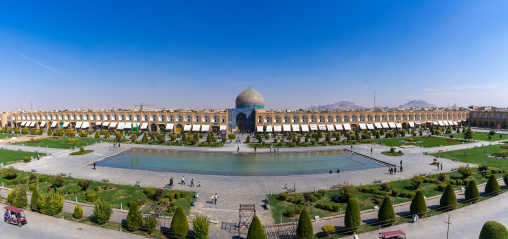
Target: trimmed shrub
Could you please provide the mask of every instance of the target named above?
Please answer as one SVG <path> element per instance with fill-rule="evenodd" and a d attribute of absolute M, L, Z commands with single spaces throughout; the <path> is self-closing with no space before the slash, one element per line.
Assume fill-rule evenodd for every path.
<path fill-rule="evenodd" d="M 497 179 L 495 175 L 491 175 L 485 187 L 485 193 L 486 195 L 490 195 L 494 196 L 499 194 L 498 193 L 500 192 L 500 187 L 498 183 Z"/>
<path fill-rule="evenodd" d="M 160 201 L 161 197 L 162 199 L 163 190 L 161 189 L 157 189 L 155 192 L 155 199 L 158 201 Z"/>
<path fill-rule="evenodd" d="M 332 225 L 326 225 L 322 227 L 322 229 L 329 237 L 334 231 L 335 233 L 335 227 Z"/>
<path fill-rule="evenodd" d="M 508 238 L 508 232 L 505 226 L 502 224 L 496 221 L 487 221 L 483 226 L 479 236 L 479 239 L 504 239 Z"/>
<path fill-rule="evenodd" d="M 127 228 L 132 231 L 137 230 L 138 230 L 142 227 L 143 223 L 143 219 L 141 213 L 139 213 L 139 208 L 137 202 L 133 201 L 129 202 L 129 211 L 126 220 Z"/>
<path fill-rule="evenodd" d="M 28 204 L 27 199 L 27 195 L 26 191 L 22 188 L 18 188 L 11 191 L 8 196 L 8 200 L 12 205 L 13 206 L 19 208 L 25 208 Z"/>
<path fill-rule="evenodd" d="M 414 189 L 418 189 L 424 181 L 423 177 L 422 176 L 414 175 L 410 180 L 410 182 L 414 188 Z"/>
<path fill-rule="evenodd" d="M 340 210 L 340 204 L 338 203 L 332 203 L 332 209 L 330 209 L 334 212 L 339 212 Z"/>
<path fill-rule="evenodd" d="M 324 204 L 322 208 L 322 209 L 330 211 L 332 210 L 332 204 L 330 203 L 324 203 Z"/>
<path fill-rule="evenodd" d="M 40 176 L 38 180 L 40 182 L 46 182 L 47 181 L 47 177 L 45 176 Z"/>
<path fill-rule="evenodd" d="M 303 196 L 307 204 L 311 199 L 311 195 L 308 193 L 304 193 L 304 195 Z"/>
<path fill-rule="evenodd" d="M 147 233 L 151 235 L 152 234 L 155 232 L 155 227 L 156 229 L 157 223 L 158 223 L 156 218 L 151 216 L 150 216 L 146 218 L 145 226 Z"/>
<path fill-rule="evenodd" d="M 448 184 L 445 189 L 443 194 L 440 200 L 440 207 L 442 207 L 442 210 L 448 211 L 449 210 L 453 210 L 457 205 L 457 201 L 456 196 L 453 189 L 452 185 L 450 185 Z"/>
<path fill-rule="evenodd" d="M 397 197 L 399 196 L 400 192 L 401 191 L 397 189 L 393 189 L 392 192 L 392 196 Z"/>
<path fill-rule="evenodd" d="M 322 194 L 318 193 L 316 193 L 313 195 L 319 199 L 322 199 Z"/>
<path fill-rule="evenodd" d="M 280 193 L 278 199 L 281 201 L 287 201 L 288 197 L 288 193 Z"/>
<path fill-rule="evenodd" d="M 64 184 L 64 180 L 63 176 L 59 175 L 55 176 L 57 177 L 54 177 L 52 182 L 54 186 L 56 186 L 58 188 L 62 187 Z"/>
<path fill-rule="evenodd" d="M 63 208 L 63 196 L 58 193 L 49 192 L 51 193 L 43 194 L 41 195 L 38 201 L 38 204 L 40 212 L 45 215 L 53 216 L 61 212 Z"/>
<path fill-rule="evenodd" d="M 112 209 L 110 203 L 99 199 L 95 202 L 93 212 L 94 217 L 96 222 L 101 225 L 107 223 L 109 220 L 112 213 Z"/>
<path fill-rule="evenodd" d="M 297 230 L 297 235 L 301 238 L 309 238 L 313 236 L 313 229 L 310 217 L 306 209 L 304 208 L 301 213 L 298 223 Z"/>
<path fill-rule="evenodd" d="M 36 189 L 32 191 L 32 194 L 30 208 L 33 211 L 37 211 L 39 210 L 38 201 L 40 197 L 40 193 L 39 192 L 36 187 Z"/>
<path fill-rule="evenodd" d="M 79 205 L 81 204 L 77 204 L 75 207 L 73 215 L 73 218 L 77 219 L 81 219 L 83 216 L 83 210 L 81 206 Z"/>
<path fill-rule="evenodd" d="M 471 180 L 467 186 L 465 193 L 465 196 L 466 200 L 471 202 L 474 203 L 478 202 L 479 196 L 480 196 L 475 180 Z"/>
<path fill-rule="evenodd" d="M 203 215 L 196 215 L 195 219 L 193 221 L 193 229 L 196 236 L 196 239 L 206 239 L 208 238 L 209 228 L 209 220 L 207 216 Z"/>
<path fill-rule="evenodd" d="M 503 179 L 505 183 L 505 185 L 508 185 L 508 173 L 506 173 L 503 175 Z"/>
<path fill-rule="evenodd" d="M 427 210 L 426 202 L 423 195 L 422 191 L 418 190 L 416 193 L 416 194 L 412 201 L 410 206 L 410 210 L 411 214 L 415 215 L 416 214 L 420 216 L 424 216 Z"/>
<path fill-rule="evenodd" d="M 444 182 L 448 179 L 447 175 L 442 173 L 440 175 L 439 173 L 438 179 L 439 181 Z"/>
<path fill-rule="evenodd" d="M 342 201 L 346 202 L 351 198 L 355 198 L 358 191 L 353 185 L 348 183 L 349 182 L 344 182 L 344 183 L 340 188 L 339 190 L 341 199 Z"/>
<path fill-rule="evenodd" d="M 86 201 L 91 202 L 95 202 L 98 198 L 99 196 L 97 192 L 92 191 L 88 191 L 85 193 L 85 197 Z"/>
<path fill-rule="evenodd" d="M 294 217 L 295 215 L 295 209 L 291 207 L 287 209 L 285 215 L 287 217 Z"/>
<path fill-rule="evenodd" d="M 189 231 L 189 225 L 187 219 L 186 213 L 185 212 L 181 206 L 179 206 L 176 210 L 175 215 L 174 213 L 173 219 L 171 223 L 171 236 L 175 238 L 180 238 L 182 239 L 186 237 Z"/>
<path fill-rule="evenodd" d="M 247 239 L 266 239 L 266 234 L 262 225 L 258 217 L 256 216 L 254 216 L 249 228 L 247 236 Z"/>
<path fill-rule="evenodd" d="M 350 198 L 348 201 L 345 215 L 344 220 L 345 228 L 349 229 L 350 230 L 357 231 L 358 228 L 361 222 L 361 218 L 360 209 L 358 202 L 356 198 Z"/>
<path fill-rule="evenodd" d="M 388 225 L 386 226 L 392 225 L 395 221 L 396 216 L 393 207 L 392 202 L 389 196 L 387 196 L 384 198 L 378 213 L 378 222 L 382 225 Z"/>
<path fill-rule="evenodd" d="M 14 167 L 10 166 L 10 167 L 3 171 L 3 177 L 6 179 L 13 179 L 17 177 L 18 172 Z"/>
<path fill-rule="evenodd" d="M 437 190 L 440 191 L 444 191 L 446 188 L 448 184 L 444 183 L 440 183 L 439 185 L 438 183 Z"/>
<path fill-rule="evenodd" d="M 312 196 L 310 200 L 312 202 L 317 202 L 318 200 L 318 198 L 314 196 Z"/>
<path fill-rule="evenodd" d="M 456 170 L 460 173 L 461 173 L 464 179 L 468 178 L 469 176 L 473 174 L 473 169 L 469 167 L 461 166 Z"/>

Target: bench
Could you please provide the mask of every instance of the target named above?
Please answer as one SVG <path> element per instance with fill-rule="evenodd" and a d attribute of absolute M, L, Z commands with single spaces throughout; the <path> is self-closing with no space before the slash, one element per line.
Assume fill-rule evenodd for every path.
<path fill-rule="evenodd" d="M 342 186 L 339 184 L 335 185 L 332 185 L 332 189 L 340 188 Z"/>
<path fill-rule="evenodd" d="M 167 184 L 163 187 L 166 189 L 173 189 L 174 185 L 168 184 Z"/>
<path fill-rule="evenodd" d="M 136 181 L 135 186 L 141 187 L 141 182 L 140 181 Z"/>
<path fill-rule="evenodd" d="M 270 205 L 269 202 L 268 197 L 265 197 L 265 201 L 264 199 L 265 205 L 264 203 L 265 210 L 269 210 L 270 209 Z"/>
<path fill-rule="evenodd" d="M 424 173 L 420 174 L 418 175 L 420 176 L 426 176 L 426 174 Z"/>
<path fill-rule="evenodd" d="M 31 172 L 37 172 L 37 170 L 35 169 L 31 169 Z"/>
<path fill-rule="evenodd" d="M 68 175 L 65 173 L 60 173 L 61 176 L 66 177 Z"/>
<path fill-rule="evenodd" d="M 103 179 L 100 181 L 105 182 L 110 182 L 110 180 L 108 179 Z"/>
<path fill-rule="evenodd" d="M 197 202 L 197 197 L 196 200 L 195 198 L 191 204 L 191 206 L 195 206 Z"/>
<path fill-rule="evenodd" d="M 289 193 L 292 193 L 296 191 L 295 189 L 287 189 L 288 194 Z"/>
<path fill-rule="evenodd" d="M 381 183 L 383 181 L 379 180 L 374 180 L 374 183 Z"/>

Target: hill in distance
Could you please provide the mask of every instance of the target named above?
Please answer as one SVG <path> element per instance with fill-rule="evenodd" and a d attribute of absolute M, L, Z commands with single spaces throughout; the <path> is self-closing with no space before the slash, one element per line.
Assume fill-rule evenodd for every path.
<path fill-rule="evenodd" d="M 412 100 L 405 104 L 399 106 L 399 108 L 408 108 L 415 107 L 419 108 L 432 107 L 436 107 L 436 106 L 425 101 L 421 100 Z"/>
<path fill-rule="evenodd" d="M 365 108 L 354 104 L 354 102 L 346 101 L 341 101 L 333 104 L 314 106 L 307 108 L 310 109 L 360 109 Z"/>

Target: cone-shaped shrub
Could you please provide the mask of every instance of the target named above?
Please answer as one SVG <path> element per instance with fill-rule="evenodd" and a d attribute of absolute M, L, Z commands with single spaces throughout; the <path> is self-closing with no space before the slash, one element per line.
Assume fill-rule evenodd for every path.
<path fill-rule="evenodd" d="M 127 227 L 130 230 L 138 230 L 142 227 L 143 223 L 143 219 L 141 213 L 138 212 L 139 210 L 138 204 L 134 201 L 130 201 L 132 202 L 129 202 L 129 212 L 126 219 Z"/>
<path fill-rule="evenodd" d="M 449 210 L 453 210 L 457 205 L 457 201 L 456 196 L 453 189 L 452 185 L 448 184 L 445 189 L 443 194 L 440 200 L 440 207 L 442 207 L 442 210 L 448 211 Z"/>
<path fill-rule="evenodd" d="M 73 215 L 73 218 L 77 219 L 81 219 L 83 216 L 83 210 L 81 206 L 79 205 L 81 204 L 77 204 L 75 207 Z"/>
<path fill-rule="evenodd" d="M 345 227 L 353 232 L 356 231 L 361 223 L 361 219 L 360 208 L 358 202 L 356 198 L 350 198 L 348 201 L 345 215 L 344 220 Z"/>
<path fill-rule="evenodd" d="M 476 184 L 475 180 L 471 180 L 468 184 L 465 193 L 465 197 L 468 202 L 476 203 L 477 202 L 480 195 Z"/>
<path fill-rule="evenodd" d="M 485 194 L 490 196 L 494 196 L 498 194 L 500 191 L 500 187 L 497 180 L 495 175 L 493 174 L 492 174 L 489 179 L 485 187 Z"/>
<path fill-rule="evenodd" d="M 37 211 L 39 210 L 38 201 L 40 197 L 40 195 L 37 188 L 34 191 L 33 189 L 31 200 L 30 209 L 33 211 Z"/>
<path fill-rule="evenodd" d="M 508 232 L 505 226 L 500 223 L 496 221 L 487 221 L 483 226 L 480 234 L 479 239 L 504 239 L 508 238 Z"/>
<path fill-rule="evenodd" d="M 174 215 L 173 219 L 171 223 L 171 236 L 174 238 L 182 238 L 182 239 L 186 237 L 189 231 L 189 225 L 188 223 L 186 214 L 183 208 L 184 207 L 179 206 L 176 211 Z"/>
<path fill-rule="evenodd" d="M 112 211 L 111 204 L 108 202 L 100 199 L 95 202 L 93 212 L 95 219 L 96 222 L 101 225 L 107 223 L 109 220 L 112 213 Z"/>
<path fill-rule="evenodd" d="M 38 201 L 38 206 L 41 213 L 45 215 L 49 215 L 52 216 L 57 214 L 61 212 L 63 208 L 63 195 L 62 197 L 59 193 L 55 193 L 51 192 L 50 193 L 44 194 L 41 195 Z"/>
<path fill-rule="evenodd" d="M 422 191 L 418 190 L 414 198 L 413 199 L 411 204 L 410 209 L 411 214 L 415 215 L 416 214 L 420 216 L 424 216 L 427 210 L 426 202 L 424 197 Z"/>
<path fill-rule="evenodd" d="M 300 216 L 298 223 L 297 230 L 297 235 L 301 238 L 309 238 L 313 236 L 313 229 L 310 217 L 306 209 L 304 208 L 301 213 Z"/>
<path fill-rule="evenodd" d="M 258 217 L 256 216 L 255 215 L 250 225 L 247 236 L 247 239 L 266 239 L 266 234 L 262 225 Z"/>
<path fill-rule="evenodd" d="M 196 236 L 196 239 L 206 239 L 208 238 L 209 228 L 209 222 L 210 224 L 208 217 L 204 215 L 196 215 L 195 219 L 193 221 L 193 229 Z"/>
<path fill-rule="evenodd" d="M 385 196 L 385 197 L 378 212 L 378 220 L 380 224 L 385 225 L 392 225 L 395 221 L 396 216 L 393 207 L 391 200 L 389 196 Z"/>

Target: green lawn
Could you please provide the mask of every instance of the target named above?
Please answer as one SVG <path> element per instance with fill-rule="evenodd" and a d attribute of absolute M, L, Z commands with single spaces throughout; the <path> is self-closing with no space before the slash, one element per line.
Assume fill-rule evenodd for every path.
<path fill-rule="evenodd" d="M 88 154 L 94 152 L 94 150 L 83 150 L 85 151 L 80 151 L 68 154 L 71 155 L 83 155 Z"/>
<path fill-rule="evenodd" d="M 30 152 L 26 152 L 10 150 L 0 149 L 0 163 L 2 163 L 5 165 L 16 163 L 20 162 L 23 157 L 33 157 L 36 161 L 37 155 L 43 156 L 43 154 L 39 153 Z"/>
<path fill-rule="evenodd" d="M 0 133 L 0 139 L 7 138 L 5 137 L 10 138 L 14 137 L 14 135 L 2 133 Z"/>
<path fill-rule="evenodd" d="M 381 141 L 385 146 L 392 147 L 407 145 L 415 145 L 419 146 L 422 145 L 427 148 L 434 147 L 462 144 L 462 142 L 469 143 L 468 141 L 464 141 L 460 140 L 441 137 L 436 137 L 416 137 L 396 138 L 378 139 L 367 141 L 373 143 L 379 144 Z"/>
<path fill-rule="evenodd" d="M 490 135 L 487 133 L 481 133 L 475 132 L 473 138 L 474 140 L 489 141 L 497 141 L 501 140 L 508 139 L 508 135 L 501 135 L 501 138 L 499 134 L 491 135 Z M 464 134 L 462 133 L 458 133 L 460 134 L 453 134 L 455 138 L 459 138 L 462 139 L 464 138 Z M 489 135 L 492 138 L 490 139 L 489 140 Z"/>
<path fill-rule="evenodd" d="M 33 140 L 15 143 L 13 144 L 18 145 L 24 144 L 27 146 L 32 146 L 36 147 L 38 146 L 42 147 L 55 148 L 67 149 L 83 147 L 90 145 L 94 143 L 102 142 L 106 142 L 110 141 L 107 139 L 85 138 L 75 137 L 49 137 L 40 139 L 36 140 Z M 80 142 L 68 143 L 67 140 L 69 139 L 76 139 Z"/>
<path fill-rule="evenodd" d="M 508 149 L 500 148 L 507 145 L 492 145 L 488 146 L 458 150 L 446 152 L 431 154 L 433 155 L 437 155 L 444 158 L 453 159 L 457 159 L 461 162 L 476 164 L 481 165 L 485 164 L 485 165 L 499 169 L 508 170 L 508 159 L 503 159 L 489 158 L 484 154 L 491 154 L 501 152 L 503 151 L 508 152 Z"/>
<path fill-rule="evenodd" d="M 388 151 L 384 151 L 380 153 L 384 154 L 382 155 L 395 156 L 401 156 L 405 155 L 403 153 L 395 152 Z"/>
<path fill-rule="evenodd" d="M 143 193 L 144 187 L 139 187 L 128 185 L 116 184 L 90 180 L 89 190 L 95 190 L 96 187 L 100 186 L 101 190 L 97 191 L 100 199 L 105 200 L 111 203 L 113 208 L 120 208 L 122 203 L 123 209 L 128 209 L 127 203 L 131 201 L 139 201 L 143 200 L 154 201 L 150 199 Z M 78 185 L 78 183 L 81 179 L 65 177 L 65 182 L 63 187 L 57 189 L 57 192 L 62 192 L 65 199 L 75 201 L 77 198 L 77 202 L 94 204 L 90 202 L 85 201 L 85 193 Z M 182 206 L 188 215 L 190 211 L 190 205 L 193 200 L 194 193 L 175 190 L 164 190 L 163 196 L 168 192 L 183 192 L 186 196 L 186 198 L 182 198 L 175 201 L 176 206 Z M 38 188 L 41 193 L 46 193 L 48 189 L 53 191 L 51 179 L 47 181 L 38 183 Z M 0 174 L 0 186 L 3 181 L 5 187 L 13 188 L 22 187 L 28 190 L 28 184 L 11 185 L 7 185 L 7 180 Z M 31 173 L 27 172 L 18 171 L 18 175 L 16 179 L 26 178 L 28 179 Z M 52 178 L 52 176 L 40 174 L 35 174 L 40 180 L 40 177 Z M 77 193 L 69 193 L 70 188 L 72 191 L 77 190 Z M 166 216 L 171 214 L 165 213 Z"/>

